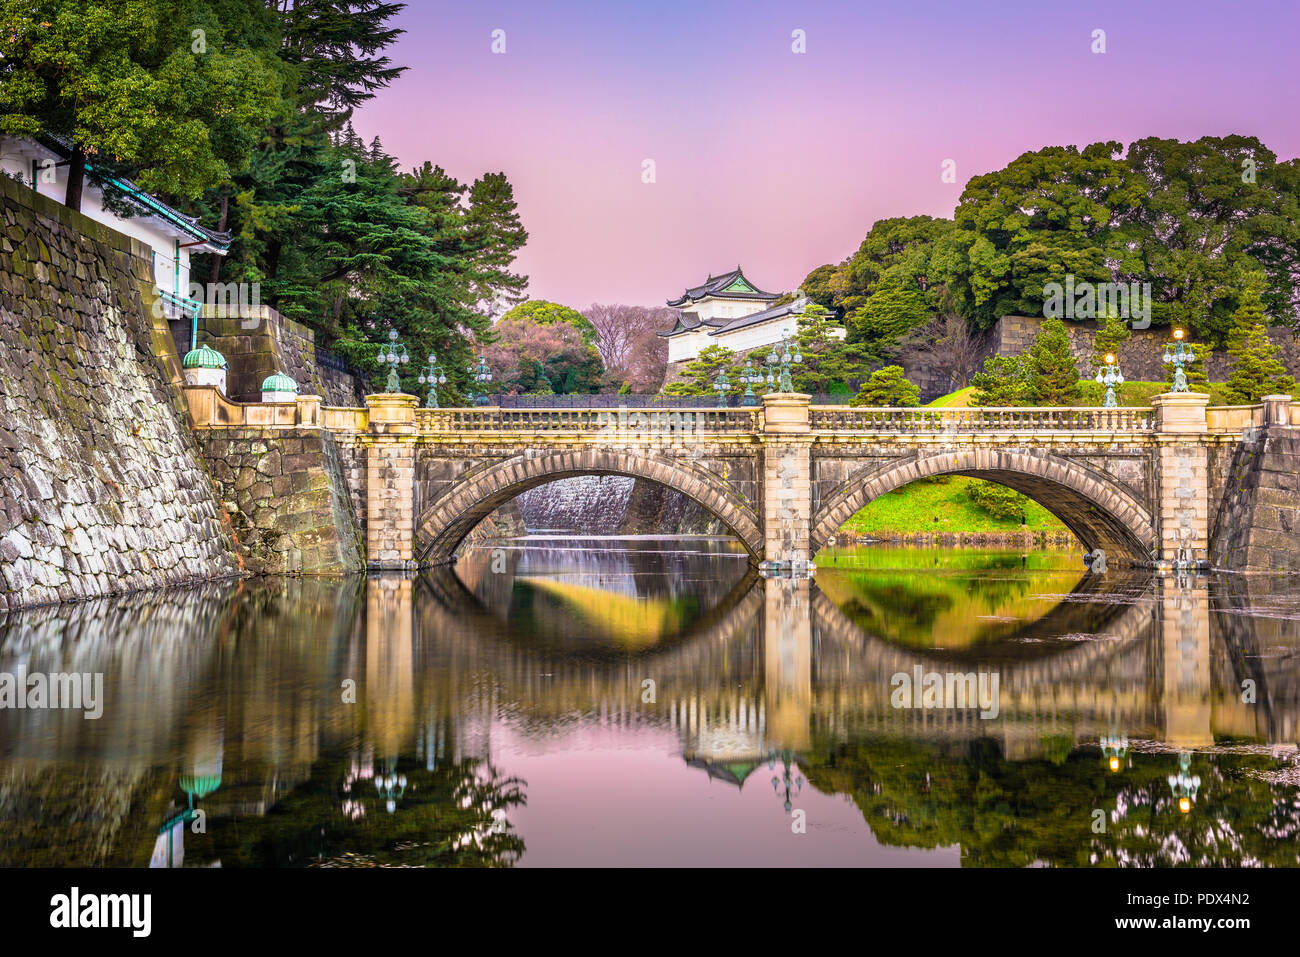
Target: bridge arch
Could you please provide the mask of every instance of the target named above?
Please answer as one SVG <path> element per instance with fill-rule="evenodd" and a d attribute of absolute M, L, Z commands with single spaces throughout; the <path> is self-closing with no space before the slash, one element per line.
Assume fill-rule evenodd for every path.
<path fill-rule="evenodd" d="M 440 564 L 450 560 L 468 533 L 494 509 L 526 490 L 560 479 L 583 475 L 619 475 L 651 481 L 683 493 L 719 519 L 736 536 L 754 561 L 762 560 L 763 538 L 760 522 L 753 508 L 728 490 L 718 476 L 679 461 L 623 449 L 605 449 L 594 447 L 577 450 L 514 456 L 469 477 L 425 508 L 416 520 L 415 556 L 419 563 Z"/>
<path fill-rule="evenodd" d="M 829 498 L 815 513 L 809 549 L 816 554 L 854 513 L 882 494 L 925 477 L 951 473 L 990 480 L 1020 492 L 1044 505 L 1066 524 L 1088 550 L 1102 548 L 1111 562 L 1139 565 L 1150 563 L 1157 540 L 1153 517 L 1141 503 L 1109 477 L 1083 465 L 1037 449 L 1009 449 L 983 448 L 924 454 L 874 466 L 853 475 L 839 492 Z"/>

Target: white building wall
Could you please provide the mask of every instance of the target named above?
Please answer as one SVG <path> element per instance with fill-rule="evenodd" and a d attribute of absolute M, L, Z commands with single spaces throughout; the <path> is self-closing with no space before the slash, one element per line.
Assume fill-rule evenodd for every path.
<path fill-rule="evenodd" d="M 741 356 L 757 348 L 781 343 L 783 334 L 793 340 L 797 332 L 798 315 L 789 315 L 724 334 L 709 337 L 711 343 L 724 346 Z M 841 339 L 846 338 L 846 331 L 842 326 L 828 326 L 828 332 L 831 337 Z"/>
<path fill-rule="evenodd" d="M 178 238 L 179 230 L 171 230 L 153 216 L 123 218 L 104 208 L 102 191 L 86 176 L 81 211 L 84 215 L 113 229 L 148 244 L 154 251 L 154 266 L 155 282 L 162 290 L 184 296 L 189 296 L 190 270 L 190 250 L 183 248 L 179 250 L 179 275 L 176 269 L 177 245 L 188 240 Z M 25 185 L 32 186 L 32 159 L 37 161 L 36 192 L 62 203 L 66 194 L 68 166 L 59 166 L 42 174 L 41 164 L 48 159 L 58 162 L 60 157 L 34 142 L 6 137 L 0 139 L 0 166 L 6 174 L 20 179 Z M 52 174 L 54 182 L 42 182 Z"/>
<path fill-rule="evenodd" d="M 724 298 L 720 297 L 706 297 L 706 298 L 682 307 L 685 311 L 693 311 L 703 320 L 710 320 L 720 318 L 728 320 L 754 314 L 768 308 L 769 304 L 763 301 Z"/>

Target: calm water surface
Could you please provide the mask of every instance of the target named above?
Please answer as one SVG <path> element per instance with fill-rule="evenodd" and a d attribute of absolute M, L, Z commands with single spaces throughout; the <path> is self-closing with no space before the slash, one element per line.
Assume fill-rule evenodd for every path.
<path fill-rule="evenodd" d="M 0 674 L 102 673 L 103 716 L 91 721 L 72 709 L 0 709 L 0 864 L 7 866 L 223 866 L 741 865 L 1004 866 L 1297 865 L 1300 830 L 1300 584 L 1293 577 L 1088 575 L 1077 553 L 865 548 L 823 551 L 815 583 L 757 579 L 730 542 L 676 539 L 581 539 L 528 539 L 470 553 L 452 570 L 410 578 L 242 583 L 48 608 L 0 619 Z M 923 694 L 931 674 L 957 691 Z M 985 698 L 961 701 L 967 673 Z"/>

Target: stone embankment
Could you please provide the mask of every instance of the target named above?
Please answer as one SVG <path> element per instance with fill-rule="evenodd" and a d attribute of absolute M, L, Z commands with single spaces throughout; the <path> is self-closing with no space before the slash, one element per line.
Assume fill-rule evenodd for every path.
<path fill-rule="evenodd" d="M 224 520 L 181 399 L 179 362 L 165 320 L 154 320 L 150 248 L 113 231 L 7 178 L 0 177 L 3 221 L 0 225 L 0 612 L 15 608 L 240 575 L 229 525 Z"/>

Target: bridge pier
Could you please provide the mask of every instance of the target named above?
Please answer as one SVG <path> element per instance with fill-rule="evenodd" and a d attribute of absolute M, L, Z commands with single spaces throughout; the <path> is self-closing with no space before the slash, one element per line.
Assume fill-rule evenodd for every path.
<path fill-rule="evenodd" d="M 811 627 L 812 618 L 810 580 L 803 578 L 769 578 L 764 583 L 764 623 L 765 705 L 767 738 L 775 747 L 785 750 L 804 750 L 810 746 L 812 704 Z"/>
<path fill-rule="evenodd" d="M 1166 393 L 1155 397 L 1157 442 L 1156 461 L 1158 500 L 1156 512 L 1157 545 L 1152 560 L 1157 567 L 1187 567 L 1191 565 L 1209 565 L 1209 450 L 1206 443 L 1208 395 L 1197 393 Z"/>
<path fill-rule="evenodd" d="M 417 430 L 415 412 L 419 400 L 416 396 L 398 393 L 366 396 L 370 436 L 366 448 L 366 543 L 367 567 L 372 570 L 398 570 L 414 568 L 415 472 Z"/>
<path fill-rule="evenodd" d="M 811 433 L 809 410 L 811 396 L 795 393 L 775 393 L 764 396 L 763 466 L 763 507 L 764 559 L 760 567 L 764 572 L 785 572 L 801 575 L 811 571 L 812 490 L 811 465 L 813 438 Z"/>
<path fill-rule="evenodd" d="M 1212 730 L 1210 604 L 1208 589 L 1204 579 L 1177 576 L 1163 579 L 1160 584 L 1161 616 L 1162 703 L 1165 743 L 1175 748 L 1186 749 L 1209 746 L 1215 743 Z"/>

